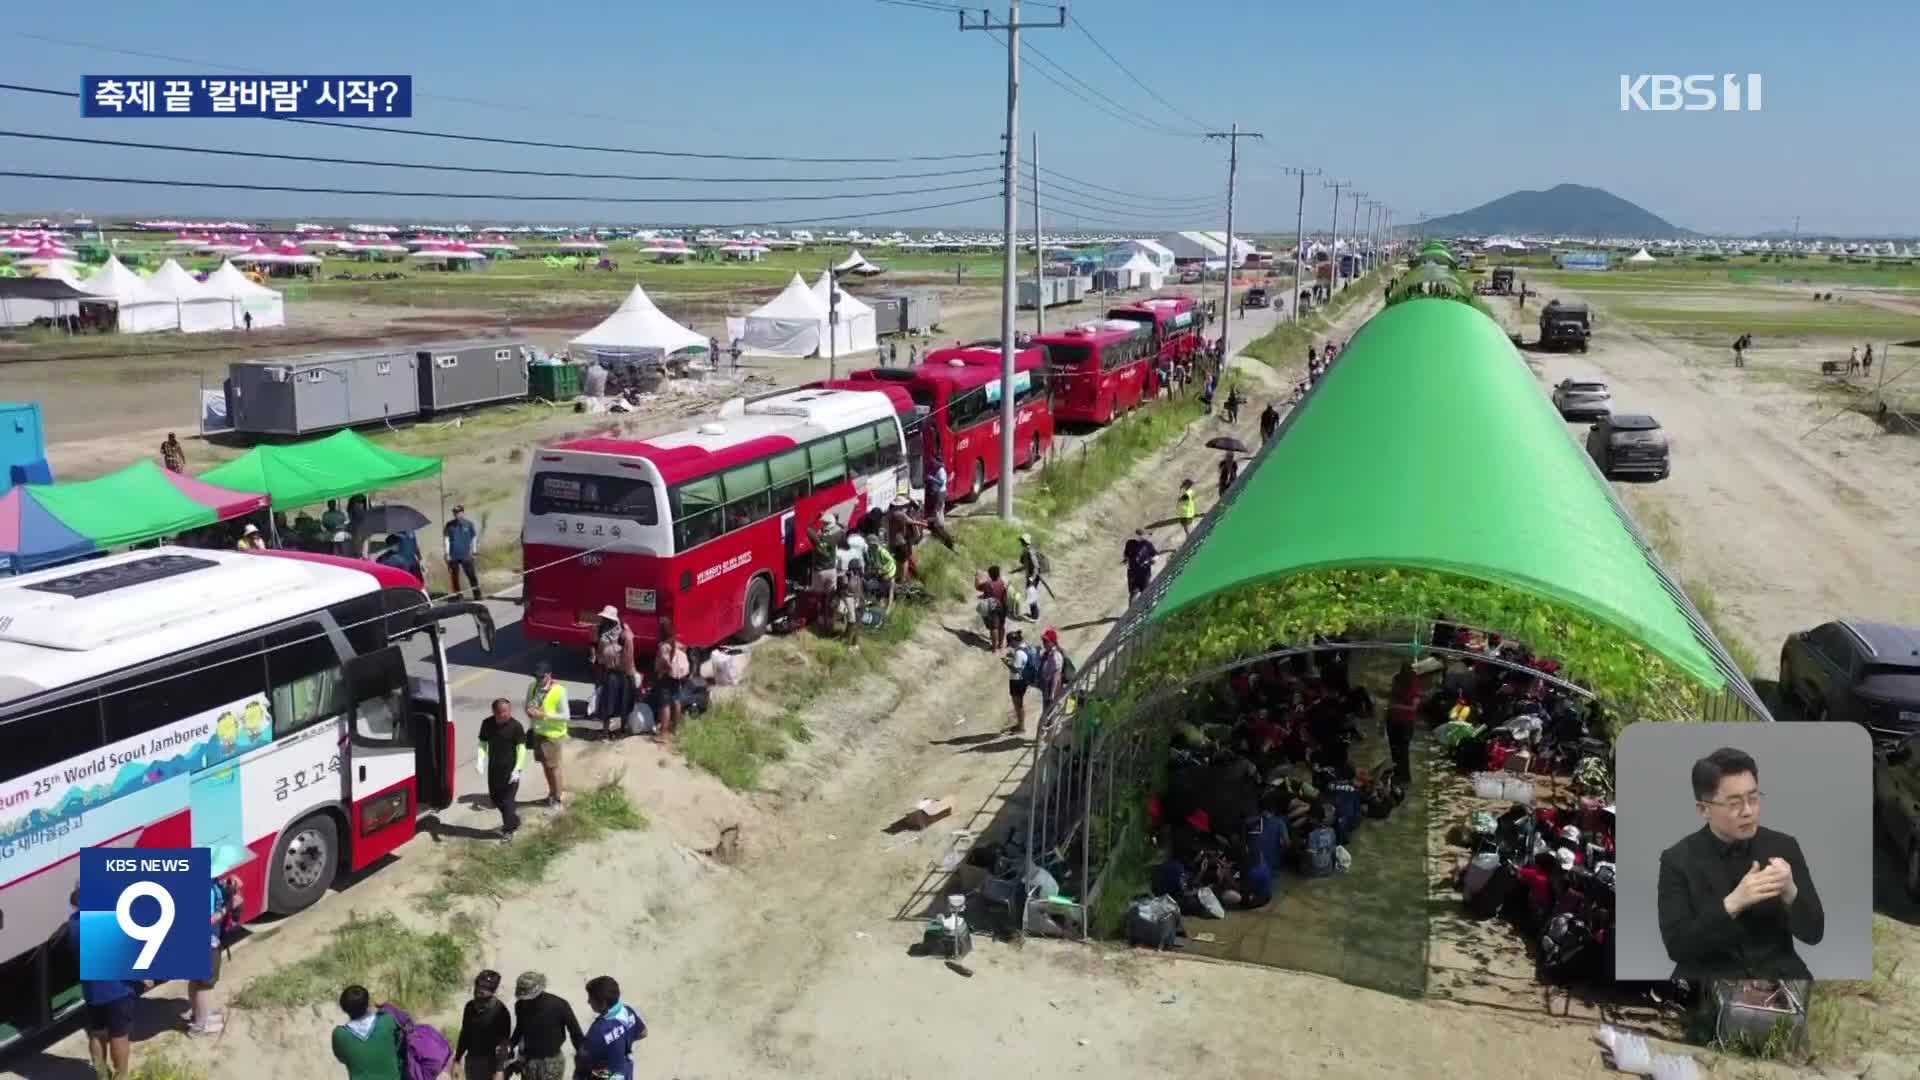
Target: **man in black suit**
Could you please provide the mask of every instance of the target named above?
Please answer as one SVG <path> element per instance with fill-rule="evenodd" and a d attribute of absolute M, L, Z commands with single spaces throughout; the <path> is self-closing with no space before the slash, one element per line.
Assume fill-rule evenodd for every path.
<path fill-rule="evenodd" d="M 1792 836 L 1759 826 L 1761 795 L 1754 758 L 1738 749 L 1722 748 L 1695 762 L 1690 777 L 1696 805 L 1706 825 L 1661 853 L 1658 883 L 1658 913 L 1662 942 L 1676 965 L 1674 977 L 1698 981 L 1729 978 L 1812 979 L 1807 966 L 1794 950 L 1793 940 L 1817 945 L 1824 936 L 1824 913 L 1801 849 Z"/>

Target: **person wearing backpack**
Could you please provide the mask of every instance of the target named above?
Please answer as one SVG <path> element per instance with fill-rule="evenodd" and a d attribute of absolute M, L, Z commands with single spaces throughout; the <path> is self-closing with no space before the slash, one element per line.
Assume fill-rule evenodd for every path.
<path fill-rule="evenodd" d="M 235 875 L 229 874 L 216 879 L 211 886 L 211 967 L 207 980 L 190 980 L 188 990 L 190 1007 L 188 1033 L 192 1037 L 217 1034 L 224 1029 L 224 1016 L 214 1008 L 212 1000 L 221 970 L 223 955 L 234 933 L 238 930 L 244 903 L 241 881 Z"/>
<path fill-rule="evenodd" d="M 1041 716 L 1044 717 L 1061 695 L 1071 677 L 1072 664 L 1061 649 L 1057 629 L 1050 627 L 1043 633 L 1042 640 L 1043 645 L 1039 665 L 1039 686 L 1042 698 Z"/>
<path fill-rule="evenodd" d="M 638 1012 L 622 1001 L 619 984 L 612 977 L 603 975 L 590 980 L 585 986 L 587 1000 L 596 1013 L 596 1018 L 589 1026 L 575 1056 L 575 1080 L 633 1080 L 632 1048 L 635 1042 L 646 1037 L 647 1029 Z"/>
<path fill-rule="evenodd" d="M 350 985 L 341 992 L 338 1003 L 347 1020 L 333 1029 L 331 1040 L 333 1056 L 346 1068 L 347 1080 L 409 1080 L 402 1071 L 401 1037 L 395 1018 L 373 1007 L 369 991 L 361 985 Z"/>
<path fill-rule="evenodd" d="M 1041 676 L 1038 650 L 1024 643 L 1022 630 L 1014 629 L 1007 634 L 1009 650 L 1004 660 L 1009 670 L 1009 688 L 1014 718 L 1013 722 L 1005 731 L 1010 734 L 1024 732 L 1025 724 L 1024 698 L 1027 691 L 1038 684 Z"/>
<path fill-rule="evenodd" d="M 1035 547 L 1030 534 L 1022 534 L 1020 538 L 1021 549 L 1018 566 L 1025 578 L 1024 602 L 1027 618 L 1037 622 L 1040 618 L 1039 592 L 1044 589 L 1050 598 L 1054 595 L 1047 581 L 1050 571 L 1050 563 L 1045 554 Z"/>

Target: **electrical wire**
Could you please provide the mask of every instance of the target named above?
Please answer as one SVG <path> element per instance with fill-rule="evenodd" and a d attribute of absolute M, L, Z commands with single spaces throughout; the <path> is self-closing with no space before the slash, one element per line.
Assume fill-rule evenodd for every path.
<path fill-rule="evenodd" d="M 1108 222 L 1135 221 L 1164 224 L 1171 219 L 1183 217 L 1223 217 L 1225 212 L 1224 206 L 1205 212 L 1117 210 L 1113 208 L 1082 203 L 1043 191 L 1041 198 L 1041 212 L 1057 211 L 1061 206 L 1080 211 L 1077 216 L 1093 216 L 1094 220 Z"/>
<path fill-rule="evenodd" d="M 1175 201 L 1141 200 L 1112 196 L 1084 189 L 1077 183 L 1070 184 L 1050 179 L 1039 184 L 1043 193 L 1054 190 L 1063 190 L 1093 202 L 1113 204 L 1120 207 L 1139 210 L 1190 211 L 1224 206 L 1224 196 L 1214 195 Z M 1029 174 L 1030 183 L 1033 177 Z"/>
<path fill-rule="evenodd" d="M 827 177 L 730 177 L 647 175 L 518 169 L 332 157 L 95 138 L 6 130 L 0 130 L 0 138 L 5 138 L 273 160 L 448 172 L 577 179 L 724 184 L 753 183 L 782 184 L 814 184 L 888 181 L 968 175 L 1000 172 L 996 165 L 919 172 Z"/>
<path fill-rule="evenodd" d="M 1218 205 L 1222 203 L 1221 197 L 1216 195 L 1187 197 L 1148 196 L 1091 182 L 1042 166 L 1039 171 L 1052 178 L 1054 183 L 1064 182 L 1072 186 L 1124 197 L 1113 201 L 1131 201 L 1137 199 L 1148 204 L 1152 208 L 1180 209 L 1192 205 Z M 1094 197 L 1104 198 L 1108 197 L 1103 194 Z"/>
<path fill-rule="evenodd" d="M 962 13 L 965 9 L 959 6 L 934 2 L 930 0 L 876 0 L 886 5 L 933 11 L 949 14 Z"/>
<path fill-rule="evenodd" d="M 1113 117 L 1151 134 L 1182 138 L 1200 138 L 1203 132 L 1181 130 L 1155 120 L 1138 111 L 1116 103 L 1102 96 L 1100 91 L 1068 70 L 1037 47 L 1023 40 L 1021 51 L 1047 67 L 1035 65 L 1033 70 L 1056 85 Z M 1085 94 L 1063 82 L 1048 71 L 1049 67 L 1086 90 Z M 1004 44 L 1005 39 L 993 35 Z"/>
<path fill-rule="evenodd" d="M 302 117 L 267 115 L 257 118 L 286 123 L 363 132 L 394 134 L 454 141 L 536 148 L 701 160 L 814 164 L 876 164 L 990 159 L 999 157 L 998 152 L 862 157 L 811 157 L 714 153 L 552 142 L 495 136 L 484 136 L 409 127 L 376 126 Z M 78 92 L 0 82 L 0 90 L 74 99 L 81 97 Z"/>
<path fill-rule="evenodd" d="M 1209 129 L 1208 125 L 1175 106 L 1140 79 L 1095 37 L 1077 15 L 1069 14 L 1068 18 L 1079 31 L 1119 70 L 1156 101 L 1186 122 L 1203 131 Z"/>

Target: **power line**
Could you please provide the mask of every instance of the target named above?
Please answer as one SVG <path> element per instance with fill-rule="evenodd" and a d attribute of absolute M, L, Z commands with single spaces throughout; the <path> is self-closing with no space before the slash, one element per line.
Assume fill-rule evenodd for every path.
<path fill-rule="evenodd" d="M 1097 221 L 1132 221 L 1166 225 L 1172 218 L 1210 216 L 1211 211 L 1155 210 L 1127 210 L 1083 203 L 1061 195 L 1057 191 L 1049 190 L 1047 194 L 1048 205 L 1057 209 L 1063 207 L 1082 211 L 1077 217 L 1091 217 Z"/>
<path fill-rule="evenodd" d="M 1100 42 L 1076 15 L 1069 14 L 1069 19 L 1074 25 L 1109 61 L 1138 86 L 1168 110 L 1197 128 L 1204 129 L 1208 126 L 1172 104 L 1136 76 L 1110 51 Z"/>
<path fill-rule="evenodd" d="M 840 198 L 898 197 L 915 191 L 878 192 L 828 196 L 772 196 L 725 198 L 701 197 L 667 198 L 629 197 L 597 195 L 558 195 L 503 193 L 472 193 L 433 191 L 404 191 L 267 184 L 252 184 L 198 180 L 173 180 L 12 171 L 0 171 L 0 177 L 157 187 L 286 192 L 309 194 L 360 195 L 400 198 L 482 199 L 491 200 L 543 202 L 683 203 L 747 203 L 781 201 L 808 201 Z M 867 220 L 878 216 L 944 208 L 1000 198 L 992 193 L 975 197 L 915 207 L 889 207 L 854 216 L 832 219 L 808 218 L 791 221 L 754 221 L 743 224 L 800 224 L 824 220 Z M 918 189 L 923 192 L 979 188 L 993 185 L 990 181 L 923 189 Z"/>
<path fill-rule="evenodd" d="M 1060 75 L 1086 89 L 1084 94 L 1057 79 L 1045 67 L 1035 66 L 1035 71 L 1082 100 L 1126 123 L 1152 134 L 1185 138 L 1198 138 L 1200 133 L 1196 131 L 1183 131 L 1155 120 L 1127 106 L 1119 104 L 1103 96 L 1099 90 L 1032 45 L 1023 44 L 1023 52 L 1031 54 L 1034 59 L 1058 71 Z"/>
<path fill-rule="evenodd" d="M 578 179 L 613 180 L 644 182 L 811 184 L 888 181 L 968 175 L 999 172 L 997 165 L 921 172 L 831 177 L 732 177 L 647 175 L 520 169 L 332 157 L 193 146 L 0 130 L 0 138 L 7 138 L 286 161 L 449 172 Z"/>
<path fill-rule="evenodd" d="M 395 134 L 455 141 L 536 148 L 703 160 L 821 164 L 872 164 L 989 159 L 998 158 L 998 152 L 864 157 L 810 157 L 713 153 L 551 142 L 494 136 L 483 136 L 406 127 L 374 126 L 310 118 L 270 115 L 259 118 L 287 123 L 364 132 Z M 76 99 L 81 96 L 78 92 L 0 82 L 0 90 Z"/>
<path fill-rule="evenodd" d="M 1137 200 L 1157 206 L 1163 205 L 1172 208 L 1187 204 L 1219 204 L 1217 196 L 1184 196 L 1180 197 L 1149 195 L 1105 186 L 1042 166 L 1040 172 L 1073 185 L 1121 196 L 1126 200 Z"/>
<path fill-rule="evenodd" d="M 934 11 L 949 14 L 955 14 L 966 10 L 956 5 L 933 2 L 929 0 L 878 0 L 878 2 L 888 5 Z"/>

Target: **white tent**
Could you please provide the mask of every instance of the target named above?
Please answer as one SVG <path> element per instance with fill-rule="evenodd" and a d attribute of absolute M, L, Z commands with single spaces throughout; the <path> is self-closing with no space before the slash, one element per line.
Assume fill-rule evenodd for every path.
<path fill-rule="evenodd" d="M 802 357 L 817 354 L 826 338 L 828 313 L 797 272 L 780 294 L 744 318 L 737 333 L 743 352 L 755 355 Z"/>
<path fill-rule="evenodd" d="M 833 268 L 836 273 L 849 273 L 861 276 L 872 276 L 884 273 L 883 269 L 868 262 L 858 250 L 854 249 L 847 258 Z"/>
<path fill-rule="evenodd" d="M 229 301 L 231 308 L 232 326 L 246 326 L 245 314 L 252 314 L 252 326 L 256 328 L 285 326 L 284 302 L 281 293 L 254 282 L 236 268 L 231 261 L 226 261 L 208 279 L 204 287 L 213 295 Z"/>
<path fill-rule="evenodd" d="M 855 298 L 837 285 L 829 274 L 823 272 L 812 288 L 813 295 L 823 311 L 837 314 L 838 325 L 833 337 L 833 351 L 839 356 L 878 349 L 877 322 L 874 309 Z M 830 290 L 837 297 L 830 303 Z"/>
<path fill-rule="evenodd" d="M 1144 252 L 1136 249 L 1126 261 L 1113 269 L 1122 289 L 1145 288 L 1157 290 L 1164 286 L 1166 271 Z"/>
<path fill-rule="evenodd" d="M 705 349 L 709 343 L 706 338 L 675 322 L 656 307 L 640 285 L 636 284 L 620 307 L 601 323 L 571 341 L 571 345 L 582 348 L 597 358 L 608 360 L 638 360 L 661 361 L 669 355 L 688 349 Z"/>
<path fill-rule="evenodd" d="M 1629 257 L 1626 261 L 1633 264 L 1645 264 L 1657 261 L 1655 257 L 1650 254 L 1645 247 L 1641 247 L 1635 254 Z"/>
<path fill-rule="evenodd" d="M 116 257 L 110 256 L 108 261 L 78 287 L 85 291 L 114 302 L 117 309 L 116 328 L 123 333 L 141 333 L 180 328 L 178 307 L 173 299 L 154 290 L 142 279 L 124 266 Z"/>
<path fill-rule="evenodd" d="M 230 330 L 234 328 L 234 304 L 199 281 L 169 258 L 147 281 L 147 285 L 158 294 L 170 297 L 175 301 L 180 329 L 187 333 Z"/>

